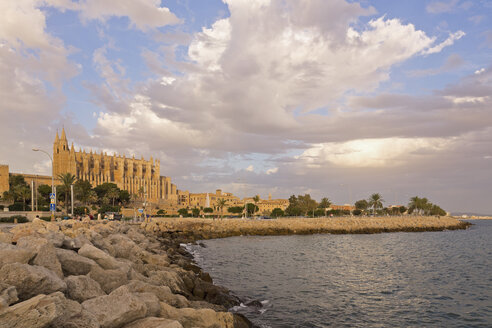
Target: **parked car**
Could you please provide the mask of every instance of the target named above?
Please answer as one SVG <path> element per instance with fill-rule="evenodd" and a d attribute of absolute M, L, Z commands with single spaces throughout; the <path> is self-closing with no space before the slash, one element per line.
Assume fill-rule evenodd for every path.
<path fill-rule="evenodd" d="M 121 214 L 117 212 L 106 212 L 105 215 L 108 219 L 109 220 L 116 220 L 120 221 L 122 218 L 122 214 Z"/>
<path fill-rule="evenodd" d="M 262 216 L 258 217 L 258 219 L 263 220 L 268 220 L 273 219 L 271 217 L 267 216 Z"/>

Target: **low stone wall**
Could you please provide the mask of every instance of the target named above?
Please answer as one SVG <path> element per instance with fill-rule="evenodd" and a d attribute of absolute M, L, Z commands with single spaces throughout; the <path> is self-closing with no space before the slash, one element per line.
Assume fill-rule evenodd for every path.
<path fill-rule="evenodd" d="M 465 229 L 472 224 L 450 217 L 351 217 L 329 218 L 284 218 L 272 220 L 232 219 L 198 219 L 184 218 L 180 219 L 166 218 L 155 218 L 149 223 L 142 224 L 142 228 L 149 232 L 158 233 L 162 235 L 178 236 L 192 240 L 209 239 L 243 235 L 276 235 L 328 233 L 337 234 L 377 233 L 403 231 L 413 232 L 424 231 L 437 231 L 457 229 Z"/>
<path fill-rule="evenodd" d="M 179 245 L 184 240 L 158 237 L 154 234 L 147 234 L 138 226 L 118 222 L 98 221 L 77 221 L 47 222 L 36 219 L 31 223 L 19 224 L 0 232 L 0 328 L 20 327 L 41 328 L 47 327 L 54 328 L 80 327 L 89 328 L 190 328 L 194 327 L 217 328 L 251 327 L 251 323 L 241 315 L 231 313 L 226 310 L 240 304 L 240 300 L 230 294 L 228 290 L 214 285 L 210 276 L 192 263 L 191 256 Z"/>

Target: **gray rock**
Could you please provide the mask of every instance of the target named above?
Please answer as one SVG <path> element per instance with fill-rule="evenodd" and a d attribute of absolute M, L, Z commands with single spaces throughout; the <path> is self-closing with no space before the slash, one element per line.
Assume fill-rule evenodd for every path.
<path fill-rule="evenodd" d="M 4 308 L 8 307 L 10 305 L 18 301 L 18 297 L 16 288 L 5 283 L 0 283 L 0 311 Z"/>
<path fill-rule="evenodd" d="M 125 290 L 120 290 L 109 295 L 97 297 L 86 301 L 82 303 L 83 308 L 88 312 L 93 314 L 102 328 L 117 328 L 134 321 L 145 317 L 147 311 L 147 307 L 144 301 L 137 296 L 132 294 Z"/>
<path fill-rule="evenodd" d="M 101 287 L 105 293 L 109 294 L 110 293 L 117 288 L 128 283 L 128 272 L 124 271 L 120 269 L 112 270 L 105 270 L 100 267 L 96 265 L 92 267 L 92 268 L 88 275 L 92 279 L 98 282 Z"/>
<path fill-rule="evenodd" d="M 47 234 L 44 235 L 45 238 L 53 244 L 53 246 L 57 247 L 58 248 L 62 247 L 63 243 L 65 239 L 65 235 L 61 232 L 52 232 L 52 231 Z"/>
<path fill-rule="evenodd" d="M 79 249 L 78 254 L 85 257 L 93 260 L 97 263 L 104 269 L 116 269 L 121 265 L 114 257 L 92 245 L 86 244 Z"/>
<path fill-rule="evenodd" d="M 99 328 L 99 325 L 93 316 L 83 310 L 82 306 L 75 301 L 67 300 L 61 292 L 57 292 L 49 295 L 39 295 L 20 303 L 14 305 L 5 310 L 0 312 L 0 328 L 43 328 L 47 327 L 54 328 Z"/>
<path fill-rule="evenodd" d="M 135 293 L 151 293 L 157 296 L 159 300 L 166 303 L 178 308 L 189 307 L 190 303 L 185 297 L 181 295 L 173 294 L 169 287 L 165 286 L 157 286 L 146 283 L 142 281 L 132 280 L 125 286 L 130 292 Z"/>
<path fill-rule="evenodd" d="M 25 249 L 20 248 L 20 247 L 9 244 L 4 243 L 0 243 L 0 267 L 6 264 L 11 263 L 27 263 L 36 255 L 33 251 Z"/>
<path fill-rule="evenodd" d="M 100 296 L 107 295 L 102 289 L 99 283 L 87 276 L 70 276 L 65 279 L 65 283 L 67 284 L 67 289 L 66 293 L 68 298 L 75 300 L 81 303 L 89 299 Z"/>
<path fill-rule="evenodd" d="M 98 266 L 96 262 L 88 258 L 79 255 L 75 252 L 70 250 L 60 249 L 56 249 L 56 254 L 61 264 L 62 269 L 65 276 L 72 275 L 85 275 L 89 273 L 94 266 Z"/>
<path fill-rule="evenodd" d="M 166 270 L 154 271 L 150 272 L 149 277 L 149 283 L 159 286 L 168 286 L 174 294 L 177 294 L 187 295 L 191 294 L 187 291 L 183 280 L 177 271 L 167 268 L 163 268 Z"/>
<path fill-rule="evenodd" d="M 135 321 L 128 325 L 124 326 L 124 328 L 183 328 L 183 327 L 178 321 L 169 319 L 161 318 L 149 317 L 147 318 L 146 318 Z"/>
<path fill-rule="evenodd" d="M 66 249 L 68 249 L 78 251 L 83 245 L 87 244 L 92 245 L 92 244 L 84 235 L 80 235 L 74 238 L 65 237 L 62 247 Z"/>
<path fill-rule="evenodd" d="M 11 263 L 3 266 L 0 270 L 0 281 L 16 287 L 18 294 L 19 300 L 25 300 L 39 294 L 49 294 L 58 291 L 65 291 L 67 287 L 65 282 L 58 277 L 55 273 L 41 266 L 32 266 L 27 264 L 15 263 Z"/>

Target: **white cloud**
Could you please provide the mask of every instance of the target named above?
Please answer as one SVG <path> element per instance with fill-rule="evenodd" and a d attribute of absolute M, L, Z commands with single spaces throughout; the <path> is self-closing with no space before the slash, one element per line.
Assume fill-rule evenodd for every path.
<path fill-rule="evenodd" d="M 457 32 L 450 34 L 448 38 L 446 40 L 439 44 L 431 48 L 427 49 L 422 52 L 422 54 L 426 55 L 431 54 L 438 53 L 442 51 L 442 49 L 448 46 L 453 45 L 455 41 L 461 39 L 464 35 L 465 37 L 466 33 L 462 31 L 457 31 Z"/>
<path fill-rule="evenodd" d="M 245 170 L 248 172 L 253 172 L 254 170 L 254 166 L 253 165 L 249 165 Z"/>
<path fill-rule="evenodd" d="M 474 74 L 478 75 L 484 73 L 485 72 L 485 68 L 481 68 L 481 69 L 475 71 Z"/>
<path fill-rule="evenodd" d="M 381 167 L 396 166 L 404 164 L 408 162 L 410 158 L 418 156 L 419 152 L 436 152 L 444 150 L 450 145 L 451 141 L 441 138 L 394 138 L 366 139 L 361 139 L 338 143 L 328 143 L 316 144 L 303 152 L 304 153 L 297 158 L 304 162 L 310 167 L 320 167 L 329 163 L 343 167 Z"/>
<path fill-rule="evenodd" d="M 278 167 L 274 167 L 276 168 L 271 168 L 266 171 L 266 174 L 269 175 L 277 173 L 279 169 Z"/>
<path fill-rule="evenodd" d="M 181 22 L 167 7 L 161 7 L 161 0 L 120 0 L 116 1 L 110 0 L 82 0 L 72 4 L 69 8 L 79 10 L 83 20 L 96 20 L 105 21 L 109 18 L 114 17 L 128 17 L 132 26 L 144 31 L 154 28 L 170 25 L 177 24 Z"/>

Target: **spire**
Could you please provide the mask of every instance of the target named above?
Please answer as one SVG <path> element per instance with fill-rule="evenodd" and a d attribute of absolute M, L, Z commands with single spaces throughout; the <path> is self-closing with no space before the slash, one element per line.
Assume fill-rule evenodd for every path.
<path fill-rule="evenodd" d="M 59 141 L 58 129 L 56 135 L 55 139 L 55 143 Z"/>
<path fill-rule="evenodd" d="M 70 151 L 73 152 L 75 151 L 73 142 L 72 142 Z"/>
<path fill-rule="evenodd" d="M 65 131 L 63 126 L 62 130 L 61 139 L 65 141 L 66 141 L 67 138 L 66 137 Z"/>

